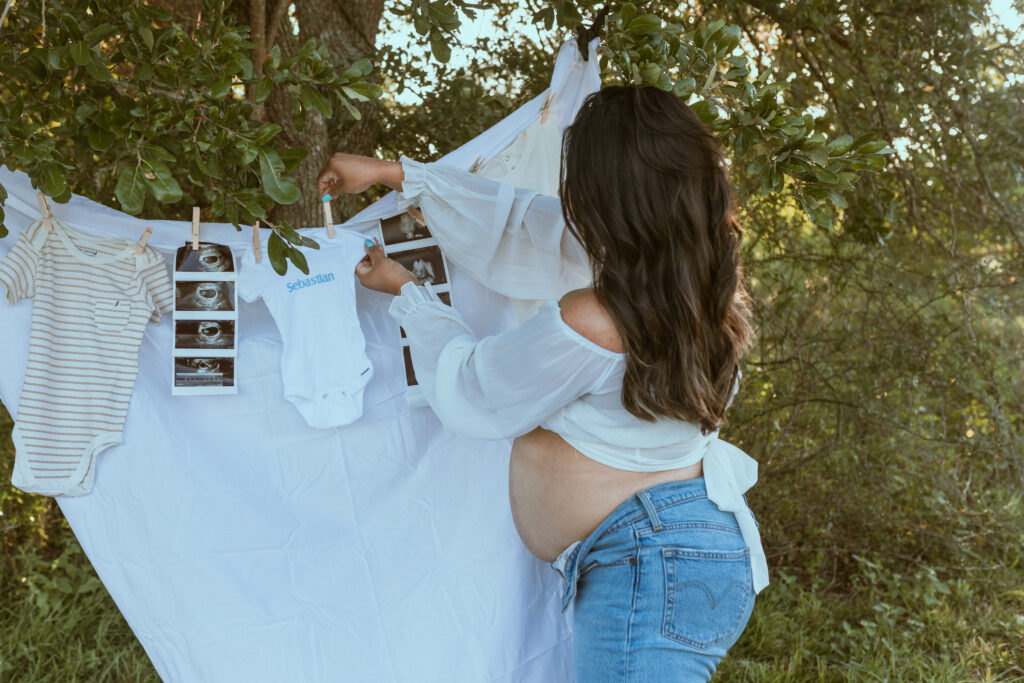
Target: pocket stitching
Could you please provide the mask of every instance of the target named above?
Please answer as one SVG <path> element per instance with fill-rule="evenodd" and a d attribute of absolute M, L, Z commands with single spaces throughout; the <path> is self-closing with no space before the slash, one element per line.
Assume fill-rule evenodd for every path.
<path fill-rule="evenodd" d="M 662 548 L 662 554 L 665 589 L 665 602 L 663 613 L 662 633 L 665 637 L 695 648 L 702 650 L 727 640 L 735 633 L 743 614 L 747 611 L 753 594 L 751 590 L 744 590 L 744 599 L 735 622 L 727 632 L 717 638 L 707 641 L 697 640 L 675 632 L 671 627 L 676 601 L 673 586 L 680 588 L 692 584 L 703 588 L 706 594 L 710 593 L 709 587 L 702 581 L 690 581 L 675 584 L 675 571 L 670 560 L 674 557 L 693 559 L 714 559 L 732 561 L 747 561 L 746 577 L 750 580 L 749 557 L 749 547 L 739 551 L 721 551 L 675 548 Z M 720 593 L 723 597 L 736 585 L 745 588 L 739 581 L 733 581 Z"/>
<path fill-rule="evenodd" d="M 684 529 L 701 529 L 719 531 L 732 534 L 738 536 L 742 536 L 742 532 L 736 527 L 732 527 L 712 522 L 679 522 L 675 523 L 663 524 L 661 532 L 657 532 L 650 528 L 640 529 L 636 532 L 638 536 L 646 536 L 673 530 Z"/>
<path fill-rule="evenodd" d="M 117 334 L 124 330 L 129 324 L 131 317 L 131 303 L 127 298 L 97 298 L 94 304 L 93 311 L 94 322 L 100 331 L 109 334 Z M 118 318 L 116 322 L 112 322 L 113 318 L 111 314 L 114 308 L 118 309 Z M 108 307 L 107 311 L 102 309 L 104 305 Z M 106 316 L 108 320 L 103 320 L 101 316 Z"/>

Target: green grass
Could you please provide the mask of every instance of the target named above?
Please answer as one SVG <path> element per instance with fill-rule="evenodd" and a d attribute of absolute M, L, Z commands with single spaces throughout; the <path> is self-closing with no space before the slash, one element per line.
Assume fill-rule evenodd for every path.
<path fill-rule="evenodd" d="M 1019 554 L 1006 546 L 1005 534 L 1020 534 L 1024 521 L 1020 500 L 1012 498 L 990 516 L 1003 520 L 993 533 L 998 543 L 976 545 L 968 553 L 971 566 L 932 566 L 896 557 L 896 539 L 889 548 L 879 545 L 875 557 L 849 556 L 823 542 L 822 549 L 783 554 L 768 548 L 773 582 L 759 597 L 749 626 L 720 666 L 716 682 L 895 681 L 939 683 L 1024 681 L 1024 575 Z M 0 527 L 3 550 L 0 571 L 0 681 L 41 683 L 83 681 L 159 681 L 148 659 L 93 570 L 53 499 L 21 493 L 9 484 L 14 452 L 10 442 L 11 419 L 0 409 Z M 792 511 L 768 489 L 758 494 L 777 503 L 759 516 L 767 537 L 780 537 L 772 530 Z"/>
<path fill-rule="evenodd" d="M 160 681 L 142 647 L 103 586 L 70 529 L 54 499 L 23 493 L 10 485 L 14 451 L 9 437 L 13 424 L 8 414 L 0 407 L 0 540 L 3 550 L 0 560 L 0 681 L 14 683 L 49 683 L 143 681 Z"/>

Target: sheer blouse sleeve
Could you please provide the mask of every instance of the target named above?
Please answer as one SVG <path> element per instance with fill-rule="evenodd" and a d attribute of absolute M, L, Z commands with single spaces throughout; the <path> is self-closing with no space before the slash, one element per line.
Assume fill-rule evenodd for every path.
<path fill-rule="evenodd" d="M 507 296 L 526 299 L 557 299 L 568 291 L 587 286 L 591 280 L 589 260 L 584 250 L 565 225 L 559 199 L 490 179 L 440 163 L 420 163 L 402 155 L 401 162 L 405 176 L 397 200 L 400 209 L 419 204 L 430 229 L 448 258 L 489 288 Z"/>
<path fill-rule="evenodd" d="M 479 339 L 474 336 L 457 311 L 439 300 L 433 292 L 409 282 L 405 284 L 390 305 L 389 312 L 405 330 L 409 343 L 415 374 L 427 400 L 444 426 L 452 431 L 479 438 L 503 438 L 519 436 L 538 426 L 549 415 L 600 385 L 621 360 L 621 355 L 603 348 L 573 330 L 562 318 L 558 302 L 546 300 L 538 313 L 517 328 L 500 334 Z"/>

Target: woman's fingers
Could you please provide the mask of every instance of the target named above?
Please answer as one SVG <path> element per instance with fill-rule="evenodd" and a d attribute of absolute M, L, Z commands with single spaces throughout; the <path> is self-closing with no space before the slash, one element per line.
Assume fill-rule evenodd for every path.
<path fill-rule="evenodd" d="M 331 198 L 335 198 L 345 193 L 344 184 L 340 181 L 336 181 L 320 188 L 319 196 L 322 198 L 328 194 Z"/>
<path fill-rule="evenodd" d="M 357 193 L 362 192 L 378 182 L 382 182 L 381 171 L 387 164 L 371 157 L 338 152 L 333 155 L 321 170 L 318 176 L 317 184 L 320 198 L 329 193 L 333 197 L 348 193 Z"/>
<path fill-rule="evenodd" d="M 380 264 L 386 257 L 382 247 L 375 237 L 372 243 L 368 239 L 364 241 L 364 249 L 366 254 L 357 265 L 357 271 L 368 273 Z"/>
<path fill-rule="evenodd" d="M 328 164 L 321 172 L 318 178 L 318 196 L 322 197 L 326 194 L 330 194 L 334 195 L 333 191 L 340 179 L 337 174 Z"/>

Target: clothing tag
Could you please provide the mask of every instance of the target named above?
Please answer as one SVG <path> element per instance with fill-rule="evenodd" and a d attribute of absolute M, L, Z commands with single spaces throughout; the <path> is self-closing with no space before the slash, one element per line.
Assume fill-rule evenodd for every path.
<path fill-rule="evenodd" d="M 98 254 L 97 250 L 90 247 L 82 246 L 78 246 L 77 249 L 81 252 L 87 255 L 87 256 L 94 257 Z"/>

